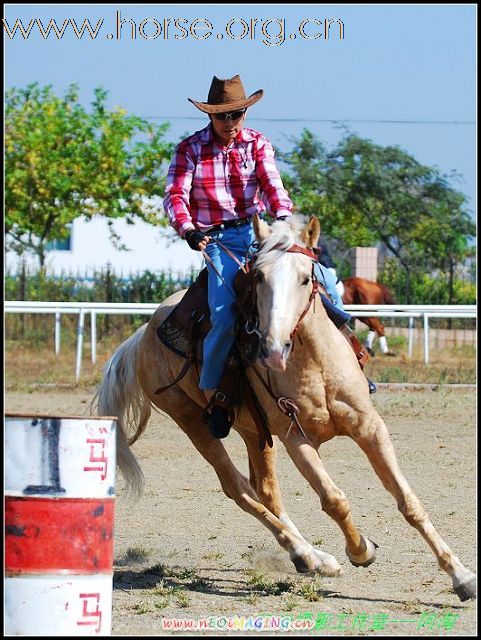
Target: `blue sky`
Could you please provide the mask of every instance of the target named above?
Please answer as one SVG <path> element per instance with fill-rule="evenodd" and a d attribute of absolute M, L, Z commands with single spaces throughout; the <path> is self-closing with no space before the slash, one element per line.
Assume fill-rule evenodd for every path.
<path fill-rule="evenodd" d="M 299 4 L 295 5 L 253 4 L 210 5 L 157 4 L 73 5 L 6 5 L 5 17 L 11 30 L 18 17 L 25 27 L 37 17 L 45 27 L 53 17 L 59 27 L 71 17 L 79 27 L 87 17 L 93 28 L 102 19 L 96 37 L 77 38 L 69 23 L 62 38 L 42 37 L 35 22 L 27 39 L 5 37 L 5 87 L 22 87 L 33 81 L 52 85 L 59 94 L 73 81 L 80 86 L 82 103 L 88 104 L 93 97 L 93 88 L 101 85 L 109 91 L 110 106 L 118 105 L 138 115 L 172 122 L 168 138 L 176 142 L 182 134 L 201 128 L 207 120 L 186 98 L 205 100 L 213 74 L 225 78 L 240 73 L 247 93 L 263 88 L 265 97 L 249 111 L 247 125 L 262 131 L 284 152 L 291 147 L 290 139 L 307 127 L 330 147 L 339 140 L 341 133 L 335 121 L 345 120 L 349 129 L 381 145 L 398 145 L 424 163 L 437 166 L 445 173 L 458 172 L 463 180 L 451 184 L 469 197 L 469 208 L 475 212 L 476 186 L 476 4 L 402 5 Z M 333 20 L 327 40 L 323 28 L 325 18 Z M 117 17 L 126 21 L 117 37 Z M 339 39 L 339 19 L 344 26 L 343 39 Z M 128 20 L 134 20 L 136 38 L 132 38 L 132 25 Z M 304 38 L 298 28 L 304 24 Z"/>

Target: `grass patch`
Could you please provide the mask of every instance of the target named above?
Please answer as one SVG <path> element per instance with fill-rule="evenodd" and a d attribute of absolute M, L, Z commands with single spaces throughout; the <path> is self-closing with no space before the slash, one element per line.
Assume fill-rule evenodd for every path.
<path fill-rule="evenodd" d="M 129 547 L 119 558 L 114 561 L 114 564 L 118 566 L 122 566 L 126 564 L 133 563 L 142 562 L 147 559 L 151 552 L 147 549 L 143 547 Z"/>
<path fill-rule="evenodd" d="M 322 583 L 320 577 L 315 577 L 312 581 L 306 582 L 302 584 L 297 586 L 295 593 L 303 598 L 309 602 L 317 602 L 323 600 Z"/>
<path fill-rule="evenodd" d="M 172 603 L 172 599 L 182 608 L 190 607 L 190 600 L 188 594 L 185 593 L 183 587 L 166 585 L 162 579 L 156 586 L 150 589 L 149 593 L 154 596 L 161 596 L 161 600 L 156 600 L 156 608 L 164 608 Z"/>
<path fill-rule="evenodd" d="M 293 594 L 289 593 L 285 598 L 281 606 L 283 611 L 288 613 L 292 611 L 298 607 L 299 603 L 299 599 Z"/>
<path fill-rule="evenodd" d="M 248 577 L 247 584 L 252 591 L 261 593 L 264 595 L 281 595 L 287 592 L 291 592 L 295 586 L 295 582 L 288 580 L 274 580 L 269 578 L 264 574 L 254 570 L 247 569 L 245 572 Z"/>
<path fill-rule="evenodd" d="M 141 615 L 147 613 L 151 613 L 155 610 L 151 608 L 149 604 L 142 602 L 137 602 L 139 603 L 135 603 L 132 605 L 127 607 L 127 609 L 129 609 L 135 613 L 139 615 Z"/>
<path fill-rule="evenodd" d="M 221 552 L 210 552 L 203 555 L 202 558 L 206 560 L 219 560 L 224 557 L 225 554 Z"/>
<path fill-rule="evenodd" d="M 187 586 L 188 590 L 203 592 L 207 592 L 212 590 L 213 584 L 211 580 L 199 577 L 195 577 Z"/>

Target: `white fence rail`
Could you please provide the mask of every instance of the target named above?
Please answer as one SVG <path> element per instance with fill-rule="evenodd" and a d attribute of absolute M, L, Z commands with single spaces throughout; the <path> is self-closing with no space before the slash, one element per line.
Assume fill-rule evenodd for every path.
<path fill-rule="evenodd" d="M 60 353 L 61 333 L 61 314 L 78 314 L 76 359 L 75 370 L 75 377 L 76 381 L 80 380 L 85 319 L 86 312 L 91 314 L 91 356 L 92 362 L 96 362 L 96 323 L 97 315 L 114 314 L 123 314 L 152 315 L 158 307 L 159 303 L 114 303 L 92 302 L 45 302 L 23 301 L 5 301 L 3 310 L 7 313 L 16 313 L 55 314 L 55 354 Z M 477 318 L 477 305 L 346 305 L 344 309 L 354 317 L 386 317 L 409 318 L 408 349 L 408 357 L 412 356 L 414 337 L 414 318 L 422 318 L 424 331 L 424 363 L 429 364 L 429 319 L 434 318 Z"/>

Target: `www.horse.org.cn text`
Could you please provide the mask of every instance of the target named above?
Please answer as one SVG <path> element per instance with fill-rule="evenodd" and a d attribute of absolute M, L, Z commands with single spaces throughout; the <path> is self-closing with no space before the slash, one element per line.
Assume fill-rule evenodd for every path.
<path fill-rule="evenodd" d="M 201 41 L 212 39 L 216 40 L 257 41 L 266 46 L 280 46 L 287 41 L 306 40 L 312 41 L 325 40 L 344 40 L 344 22 L 339 18 L 300 18 L 295 25 L 286 25 L 286 18 L 249 18 L 233 17 L 221 25 L 214 25 L 211 20 L 204 18 L 187 19 L 180 17 L 173 18 L 167 17 L 155 18 L 149 17 L 139 21 L 123 16 L 120 11 L 116 11 L 115 19 L 111 21 L 109 29 L 104 18 L 97 20 L 66 18 L 62 21 L 51 18 L 48 22 L 39 18 L 33 17 L 27 21 L 16 18 L 12 25 L 12 20 L 3 19 L 4 33 L 10 39 L 28 39 L 37 35 L 44 39 L 61 40 L 67 34 L 73 34 L 76 39 L 92 39 L 103 38 L 114 41 L 125 40 L 166 40 L 181 41 L 189 39 Z"/>

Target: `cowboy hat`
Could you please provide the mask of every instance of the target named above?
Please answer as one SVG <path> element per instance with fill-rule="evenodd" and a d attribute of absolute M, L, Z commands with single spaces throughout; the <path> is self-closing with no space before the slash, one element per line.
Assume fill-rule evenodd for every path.
<path fill-rule="evenodd" d="M 234 111 L 247 108 L 254 104 L 262 98 L 263 94 L 263 90 L 259 90 L 255 92 L 247 98 L 239 74 L 229 79 L 221 80 L 215 76 L 213 77 L 207 100 L 207 102 L 199 102 L 192 99 L 188 98 L 197 108 L 206 113 L 211 114 Z"/>

